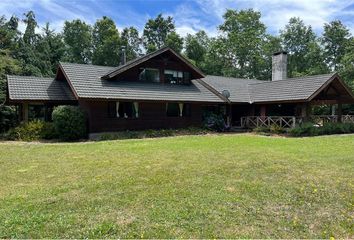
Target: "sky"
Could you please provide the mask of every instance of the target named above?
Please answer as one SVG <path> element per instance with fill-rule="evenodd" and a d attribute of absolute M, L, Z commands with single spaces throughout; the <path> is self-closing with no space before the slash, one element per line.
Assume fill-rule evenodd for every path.
<path fill-rule="evenodd" d="M 222 17 L 226 9 L 233 9 L 238 10 L 252 8 L 261 12 L 262 16 L 261 21 L 266 24 L 268 32 L 275 35 L 279 34 L 279 30 L 283 28 L 291 17 L 300 17 L 307 25 L 311 25 L 317 34 L 321 34 L 324 23 L 337 19 L 341 20 L 350 30 L 354 35 L 354 0 L 70 0 L 0 0 L 0 15 L 4 15 L 8 18 L 15 14 L 22 19 L 25 12 L 32 10 L 35 12 L 37 20 L 40 26 L 44 26 L 45 22 L 50 22 L 52 28 L 58 32 L 61 31 L 65 20 L 81 19 L 93 25 L 95 21 L 103 16 L 108 16 L 114 20 L 119 30 L 129 26 L 135 26 L 141 33 L 147 20 L 155 17 L 160 13 L 166 16 L 168 15 L 173 17 L 176 25 L 176 30 L 180 35 L 184 36 L 188 33 L 192 34 L 200 30 L 204 30 L 211 36 L 216 36 L 218 33 L 217 27 L 224 21 Z M 25 27 L 22 22 L 19 27 L 22 32 Z M 36 30 L 40 33 L 40 28 Z"/>

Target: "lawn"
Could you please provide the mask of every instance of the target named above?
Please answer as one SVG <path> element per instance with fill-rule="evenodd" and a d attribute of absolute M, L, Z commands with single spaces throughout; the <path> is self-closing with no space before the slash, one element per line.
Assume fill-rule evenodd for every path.
<path fill-rule="evenodd" d="M 194 238 L 344 238 L 354 238 L 354 135 L 301 138 L 266 137 L 247 134 L 239 135 L 212 135 L 80 143 L 59 143 L 55 144 L 7 142 L 0 143 L 0 238 Z"/>

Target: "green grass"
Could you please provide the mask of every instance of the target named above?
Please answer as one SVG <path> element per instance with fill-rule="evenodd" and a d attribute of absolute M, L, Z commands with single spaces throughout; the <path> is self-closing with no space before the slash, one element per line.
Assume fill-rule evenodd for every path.
<path fill-rule="evenodd" d="M 246 135 L 214 135 L 98 142 L 58 144 L 30 143 L 0 143 L 0 238 L 193 238 L 330 238 L 354 238 L 354 226 L 354 135 L 305 138 L 287 138 Z"/>

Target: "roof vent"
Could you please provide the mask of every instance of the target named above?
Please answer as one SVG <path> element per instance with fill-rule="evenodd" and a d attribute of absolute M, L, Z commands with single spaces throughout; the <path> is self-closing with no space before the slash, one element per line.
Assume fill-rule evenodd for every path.
<path fill-rule="evenodd" d="M 279 52 L 274 53 L 272 57 L 272 81 L 285 80 L 287 77 L 287 52 L 283 51 L 279 51 Z"/>

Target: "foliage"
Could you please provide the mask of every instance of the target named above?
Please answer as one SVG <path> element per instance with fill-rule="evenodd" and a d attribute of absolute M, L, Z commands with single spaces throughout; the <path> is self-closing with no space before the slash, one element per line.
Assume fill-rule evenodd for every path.
<path fill-rule="evenodd" d="M 274 124 L 269 127 L 257 127 L 253 129 L 253 132 L 260 133 L 279 134 L 281 134 L 286 133 L 286 129 L 275 124 Z"/>
<path fill-rule="evenodd" d="M 105 16 L 101 19 L 97 20 L 93 28 L 92 36 L 93 44 L 93 48 L 92 63 L 97 65 L 112 66 L 117 66 L 120 64 L 121 48 L 122 48 L 120 36 L 116 26 L 114 22 L 111 18 Z"/>
<path fill-rule="evenodd" d="M 87 137 L 86 118 L 84 113 L 79 107 L 75 106 L 58 106 L 53 110 L 52 117 L 54 126 L 59 138 L 66 141 L 75 140 L 81 139 Z"/>
<path fill-rule="evenodd" d="M 203 125 L 206 129 L 213 130 L 220 132 L 224 131 L 226 130 L 226 126 L 225 121 L 222 115 L 221 114 L 217 114 L 210 112 L 209 112 L 205 114 L 204 119 Z"/>
<path fill-rule="evenodd" d="M 290 129 L 289 134 L 292 136 L 311 136 L 324 135 L 337 134 L 350 133 L 354 133 L 354 124 L 352 123 L 326 123 L 322 126 L 318 126 L 312 123 L 306 123 L 301 125 L 294 128 Z"/>
<path fill-rule="evenodd" d="M 70 62 L 81 63 L 90 63 L 92 56 L 92 27 L 78 19 L 70 22 L 66 21 L 64 24 L 63 34 L 63 38 L 67 48 L 66 52 L 65 59 Z"/>
<path fill-rule="evenodd" d="M 13 239 L 34 238 L 67 239 L 71 238 L 86 239 L 94 238 L 125 239 L 165 239 L 188 238 L 208 239 L 223 238 L 246 238 L 259 239 L 270 238 L 293 239 L 343 239 L 353 237 L 353 177 L 354 135 L 307 138 L 268 138 L 247 134 L 208 134 L 210 135 L 147 139 L 74 143 L 18 143 L 0 142 L 0 161 L 1 165 L 0 184 L 0 238 Z"/>
<path fill-rule="evenodd" d="M 57 136 L 56 132 L 52 123 L 38 120 L 34 120 L 27 123 L 23 123 L 16 127 L 11 129 L 6 133 L 5 138 L 9 140 L 13 140 L 32 141 L 44 139 L 53 139 L 57 137 Z"/>
<path fill-rule="evenodd" d="M 324 24 L 324 31 L 321 39 L 324 49 L 324 53 L 326 62 L 331 70 L 338 71 L 339 69 L 339 64 L 341 63 L 342 59 L 346 52 L 347 43 L 351 35 L 348 28 L 342 24 L 342 22 L 338 20 L 335 20 L 331 22 Z"/>
<path fill-rule="evenodd" d="M 288 77 L 300 76 L 310 74 L 317 74 L 324 73 L 328 72 L 327 67 L 324 62 L 324 57 L 319 46 L 315 33 L 313 31 L 311 26 L 306 26 L 303 21 L 299 18 L 293 17 L 281 32 L 282 44 L 285 50 L 289 53 L 288 60 Z"/>
<path fill-rule="evenodd" d="M 194 135 L 206 134 L 206 133 L 210 132 L 206 130 L 201 128 L 189 127 L 190 128 L 180 129 L 165 129 L 155 130 L 153 129 L 141 131 L 124 131 L 113 133 L 105 133 L 100 136 L 99 140 L 111 140 L 132 139 L 152 138 L 167 137 L 173 136 Z"/>
<path fill-rule="evenodd" d="M 180 53 L 182 51 L 183 47 L 183 38 L 179 36 L 176 32 L 170 32 L 172 33 L 168 34 L 166 39 L 165 46 L 167 46 L 169 47 L 178 53 Z"/>
<path fill-rule="evenodd" d="M 174 32 L 175 32 L 175 26 L 173 22 L 173 18 L 169 16 L 166 18 L 163 17 L 161 13 L 154 19 L 149 19 L 145 25 L 143 33 L 143 42 L 144 46 L 147 51 L 148 52 L 152 52 L 163 47 L 165 44 L 166 46 L 166 40 L 168 39 L 168 35 Z"/>
<path fill-rule="evenodd" d="M 133 60 L 141 55 L 142 55 L 141 44 L 141 39 L 140 39 L 138 30 L 134 27 L 130 27 L 128 28 L 124 28 L 122 32 L 121 37 L 122 45 L 126 47 L 126 55 L 127 61 Z"/>
<path fill-rule="evenodd" d="M 261 69 L 263 69 L 264 61 L 262 58 L 262 50 L 266 36 L 266 27 L 260 20 L 261 16 L 260 12 L 255 11 L 251 9 L 237 11 L 228 9 L 224 15 L 224 23 L 218 27 L 223 33 L 221 38 L 223 43 L 218 51 L 226 59 L 226 65 L 224 70 L 225 75 L 243 78 L 259 78 L 261 75 Z"/>

